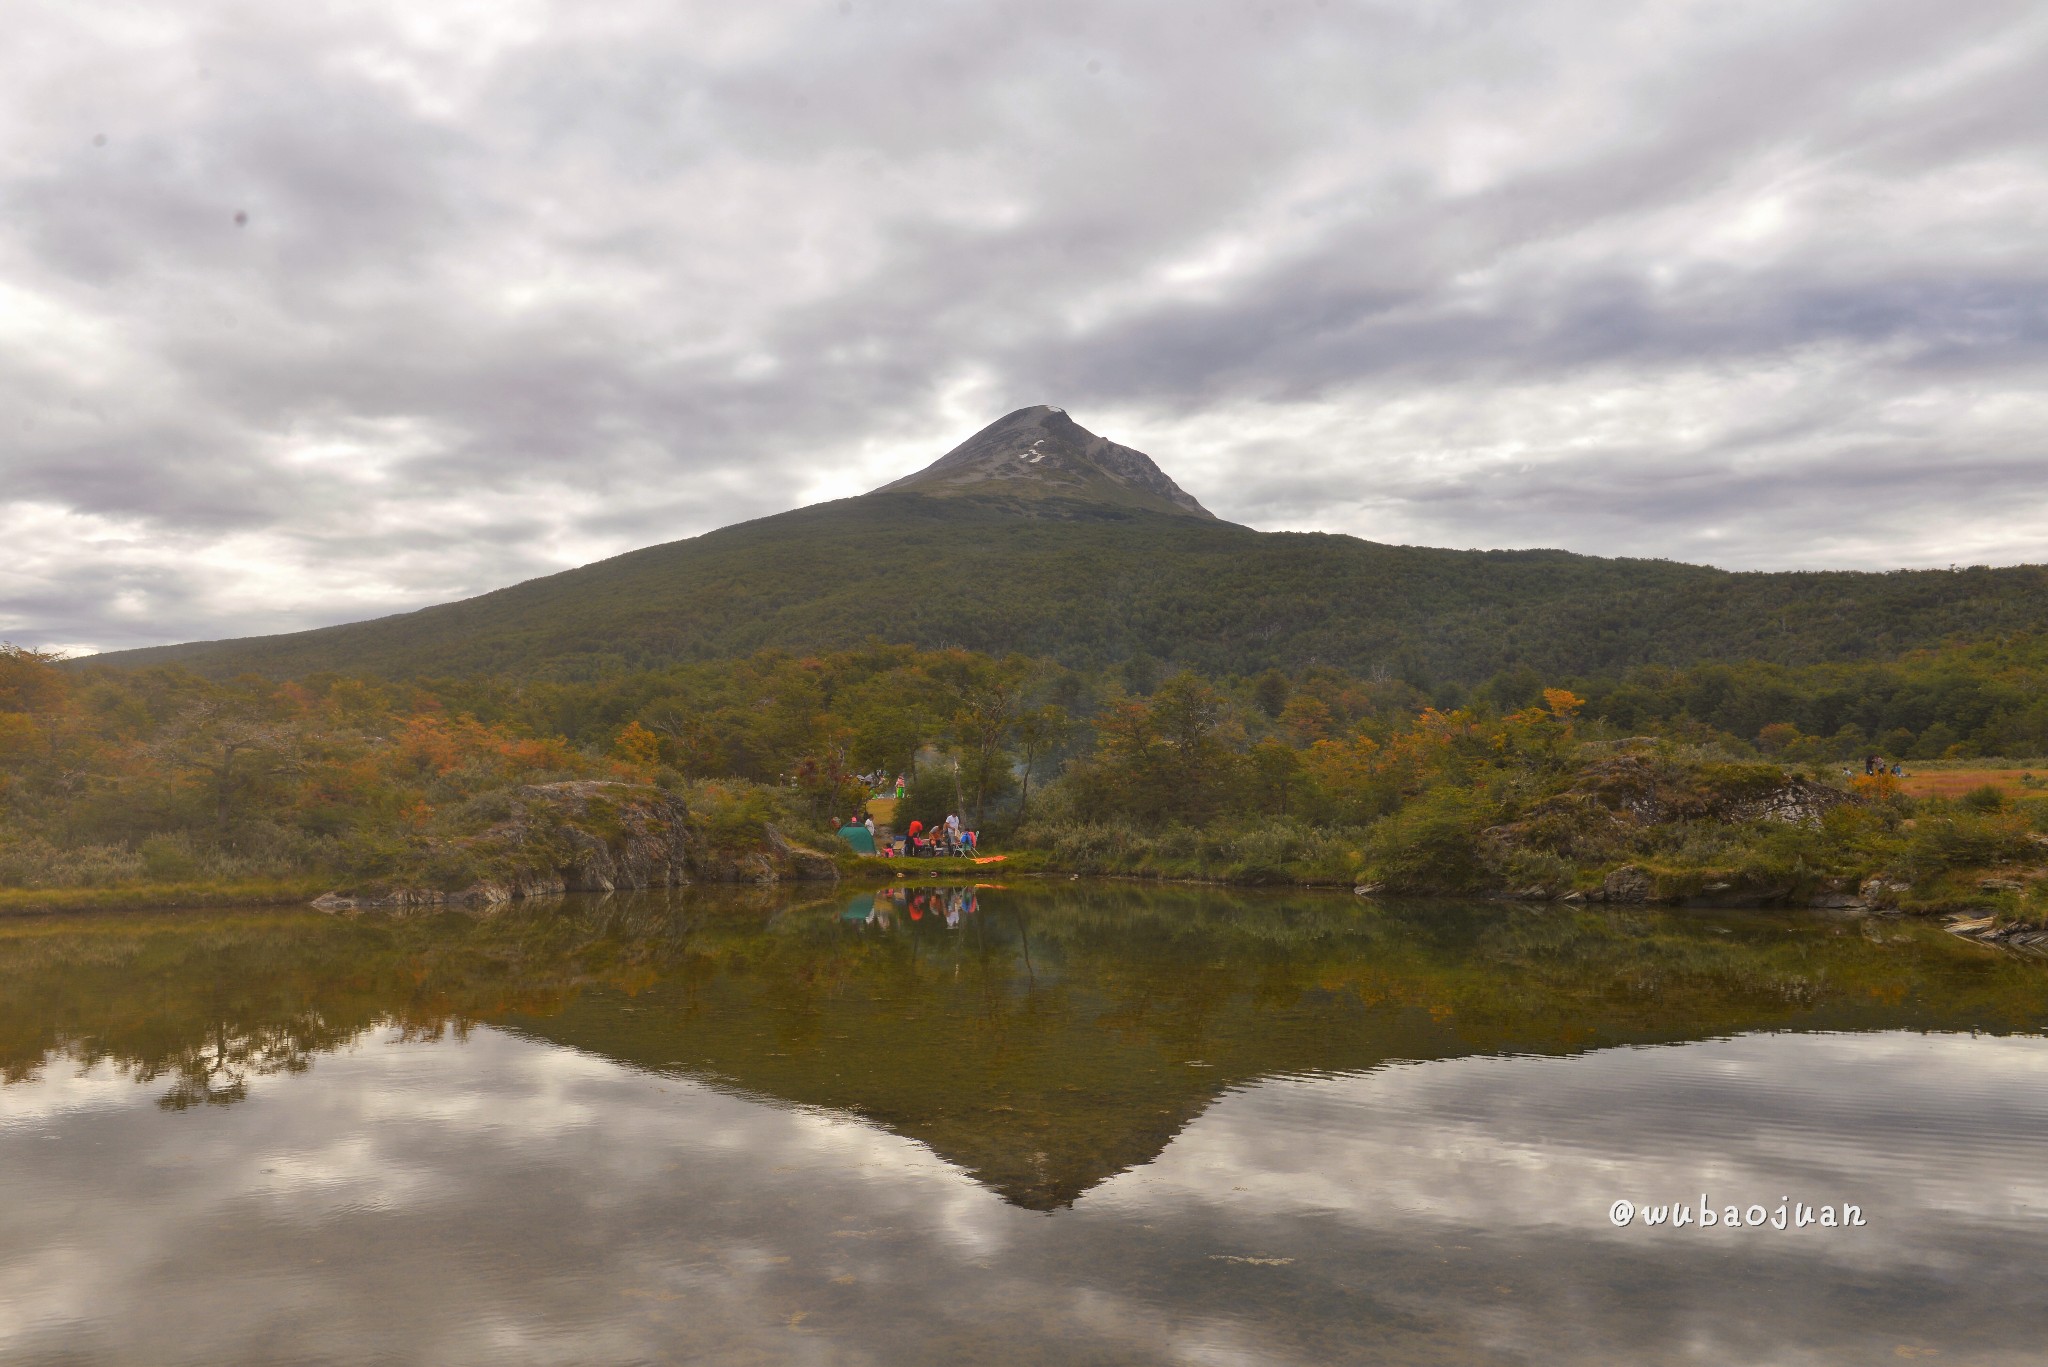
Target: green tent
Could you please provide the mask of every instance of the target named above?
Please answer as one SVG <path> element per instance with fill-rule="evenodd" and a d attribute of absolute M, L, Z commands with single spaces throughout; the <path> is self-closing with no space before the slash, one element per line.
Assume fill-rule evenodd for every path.
<path fill-rule="evenodd" d="M 872 855 L 878 853 L 872 834 L 862 825 L 847 825 L 838 831 L 838 836 L 852 846 L 856 852 Z"/>

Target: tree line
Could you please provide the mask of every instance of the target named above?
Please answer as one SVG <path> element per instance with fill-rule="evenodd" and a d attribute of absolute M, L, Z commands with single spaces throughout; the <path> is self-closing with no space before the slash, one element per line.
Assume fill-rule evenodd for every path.
<path fill-rule="evenodd" d="M 1555 680 L 1518 668 L 1470 689 L 1321 666 L 1210 679 L 1139 657 L 1112 668 L 1080 671 L 1046 659 L 880 644 L 809 656 L 780 651 L 580 681 L 486 678 L 398 681 L 325 673 L 281 683 L 251 675 L 212 681 L 171 665 L 134 669 L 59 664 L 36 651 L 0 648 L 0 887 L 133 879 L 223 879 L 393 867 L 448 833 L 488 819 L 495 795 L 517 785 L 597 776 L 685 789 L 737 827 L 775 813 L 816 826 L 855 814 L 879 780 L 909 785 L 899 822 L 957 813 L 975 827 L 1028 840 L 1073 823 L 1197 829 L 1267 821 L 1363 830 L 1423 800 L 1546 782 L 1581 745 L 1643 735 L 1712 749 L 1729 763 L 1832 764 L 1874 750 L 1911 759 L 2048 753 L 2048 640 L 2021 635 L 1864 665 L 1717 664 Z"/>

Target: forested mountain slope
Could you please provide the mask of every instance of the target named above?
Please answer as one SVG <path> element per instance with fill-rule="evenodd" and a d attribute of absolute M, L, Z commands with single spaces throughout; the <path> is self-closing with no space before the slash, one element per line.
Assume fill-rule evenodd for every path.
<path fill-rule="evenodd" d="M 884 491 L 759 519 L 415 613 L 295 634 L 134 650 L 98 658 L 122 666 L 175 661 L 216 677 L 250 670 L 281 678 L 326 670 L 408 676 L 494 673 L 565 678 L 781 647 L 800 652 L 847 646 L 866 639 L 1046 656 L 1086 667 L 1144 654 L 1217 674 L 1327 662 L 1362 672 L 1382 668 L 1413 681 L 1480 680 L 1520 663 L 1552 676 L 1620 671 L 1637 663 L 1749 658 L 1790 664 L 1889 657 L 1910 648 L 2048 626 L 2048 571 L 2041 567 L 1876 573 L 1736 573 L 1660 561 L 1604 559 L 1555 551 L 1464 551 L 1388 546 L 1337 535 L 1259 531 L 1202 517 L 1095 501 L 993 493 Z"/>

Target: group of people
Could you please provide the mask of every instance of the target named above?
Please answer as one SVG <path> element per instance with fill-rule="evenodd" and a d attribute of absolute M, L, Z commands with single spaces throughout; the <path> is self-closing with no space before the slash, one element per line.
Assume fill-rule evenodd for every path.
<path fill-rule="evenodd" d="M 849 817 L 843 823 L 835 817 L 831 826 L 861 848 L 856 831 L 864 829 L 875 852 L 887 856 L 973 856 L 979 854 L 979 831 L 964 830 L 957 814 L 948 814 L 942 825 L 927 828 L 920 820 L 909 821 L 905 836 L 893 840 L 878 834 L 877 825 L 872 815 L 859 818 Z"/>
<path fill-rule="evenodd" d="M 1894 762 L 1888 769 L 1881 755 L 1871 754 L 1866 756 L 1865 767 L 1865 775 L 1870 776 L 1887 773 L 1895 777 L 1904 777 L 1902 763 Z"/>
<path fill-rule="evenodd" d="M 973 855 L 978 852 L 978 831 L 963 830 L 957 815 L 948 813 L 942 825 L 927 829 L 920 820 L 912 820 L 907 826 L 904 846 L 901 853 L 911 856 Z"/>

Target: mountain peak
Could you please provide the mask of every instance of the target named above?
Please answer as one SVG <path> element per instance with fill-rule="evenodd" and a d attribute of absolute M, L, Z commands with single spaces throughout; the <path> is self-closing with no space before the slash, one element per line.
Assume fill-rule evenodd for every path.
<path fill-rule="evenodd" d="M 1134 507 L 1213 520 L 1215 516 L 1173 482 L 1148 455 L 1088 432 L 1059 407 L 1036 405 L 1014 411 L 980 431 L 924 469 L 874 492 L 910 491 L 939 496 L 996 494 L 1027 498 L 1064 498 Z"/>

